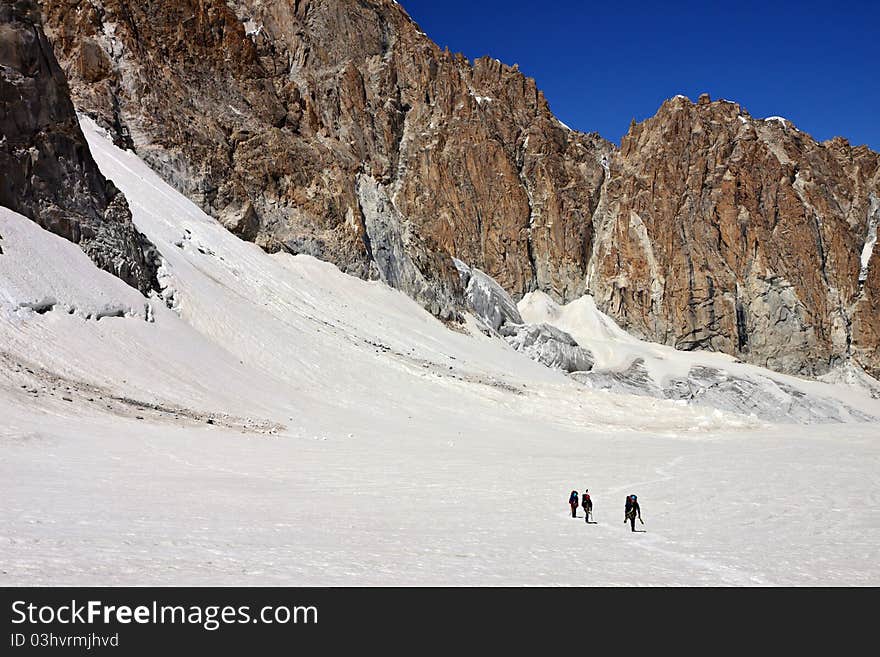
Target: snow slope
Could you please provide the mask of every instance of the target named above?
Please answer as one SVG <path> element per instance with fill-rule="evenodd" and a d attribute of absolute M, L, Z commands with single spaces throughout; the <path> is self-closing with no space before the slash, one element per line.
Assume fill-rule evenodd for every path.
<path fill-rule="evenodd" d="M 642 341 L 630 335 L 597 308 L 592 296 L 586 295 L 566 305 L 559 305 L 542 291 L 528 293 L 517 305 L 524 322 L 549 324 L 567 333 L 594 355 L 595 362 L 591 372 L 575 375 L 588 385 L 618 390 L 629 389 L 639 393 L 675 399 L 748 413 L 776 421 L 796 420 L 806 422 L 837 420 L 877 422 L 879 383 L 852 365 L 823 377 L 823 381 L 814 381 L 782 374 L 744 363 L 727 354 L 702 351 L 680 351 L 668 346 Z M 845 381 L 850 385 L 828 385 Z"/>
<path fill-rule="evenodd" d="M 450 330 L 403 295 L 377 282 L 360 281 L 310 257 L 267 253 L 236 238 L 165 184 L 133 154 L 118 150 L 87 120 L 83 127 L 99 167 L 127 194 L 136 224 L 162 252 L 164 298 L 145 299 L 113 277 L 94 268 L 77 247 L 0 208 L 0 496 L 0 584 L 880 584 L 880 516 L 877 509 L 880 435 L 871 423 L 847 423 L 833 427 L 776 425 L 718 410 L 591 389 L 514 351 L 501 340 Z M 568 491 L 590 487 L 597 526 L 567 518 Z M 622 500 L 631 491 L 639 494 L 648 533 L 631 534 L 622 524 Z"/>

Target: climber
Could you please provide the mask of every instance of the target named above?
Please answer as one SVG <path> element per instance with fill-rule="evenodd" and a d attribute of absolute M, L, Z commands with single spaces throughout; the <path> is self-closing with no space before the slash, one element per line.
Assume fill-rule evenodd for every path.
<path fill-rule="evenodd" d="M 576 490 L 572 490 L 570 494 L 569 500 L 569 504 L 571 509 L 571 513 L 573 518 L 577 517 L 576 514 L 576 510 L 578 506 L 578 494 Z"/>
<path fill-rule="evenodd" d="M 625 517 L 624 524 L 629 520 L 631 524 L 631 531 L 635 532 L 635 520 L 637 516 L 640 523 L 644 524 L 640 515 L 640 507 L 637 500 L 637 496 L 633 494 L 628 496 L 626 500 L 625 513 Z"/>
<path fill-rule="evenodd" d="M 581 503 L 585 513 L 585 522 L 589 524 L 592 513 L 592 502 L 589 493 L 588 489 L 585 490 L 581 497 Z"/>

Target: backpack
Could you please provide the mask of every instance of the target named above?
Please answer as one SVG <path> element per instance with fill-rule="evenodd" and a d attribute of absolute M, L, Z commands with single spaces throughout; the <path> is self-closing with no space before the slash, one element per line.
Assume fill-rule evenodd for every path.
<path fill-rule="evenodd" d="M 577 504 L 578 496 L 577 492 L 576 491 L 572 491 L 570 495 L 569 502 L 569 504 Z"/>

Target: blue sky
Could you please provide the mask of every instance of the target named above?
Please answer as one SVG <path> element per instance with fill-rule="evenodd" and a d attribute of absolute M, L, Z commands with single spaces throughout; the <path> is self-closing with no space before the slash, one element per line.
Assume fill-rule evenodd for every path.
<path fill-rule="evenodd" d="M 618 143 L 633 118 L 640 121 L 654 114 L 663 100 L 680 93 L 695 100 L 700 93 L 736 101 L 756 117 L 783 115 L 820 141 L 838 135 L 880 151 L 880 2 L 750 2 L 627 2 L 487 0 L 401 0 L 410 15 L 434 41 L 472 59 L 488 54 L 509 64 L 518 63 L 524 73 L 536 79 L 558 117 L 574 129 L 597 132 Z"/>

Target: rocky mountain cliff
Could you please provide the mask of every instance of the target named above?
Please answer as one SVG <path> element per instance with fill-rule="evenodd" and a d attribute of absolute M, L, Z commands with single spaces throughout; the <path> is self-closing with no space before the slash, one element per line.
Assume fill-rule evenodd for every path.
<path fill-rule="evenodd" d="M 756 120 L 732 102 L 672 98 L 651 119 L 633 126 L 618 149 L 597 135 L 572 132 L 556 120 L 533 80 L 491 58 L 470 61 L 436 47 L 394 0 L 145 0 L 43 0 L 47 30 L 71 83 L 74 102 L 235 233 L 271 251 L 309 252 L 361 277 L 378 277 L 407 292 L 440 317 L 453 320 L 467 301 L 452 257 L 487 273 L 516 298 L 538 288 L 562 303 L 592 292 L 601 308 L 638 336 L 688 349 L 716 349 L 784 372 L 819 374 L 848 358 L 880 375 L 880 274 L 870 256 L 880 214 L 880 166 L 877 154 L 839 139 L 820 144 L 784 120 Z"/>
<path fill-rule="evenodd" d="M 841 138 L 820 144 L 782 118 L 754 119 L 736 103 L 710 100 L 705 94 L 696 104 L 681 96 L 665 102 L 654 117 L 631 127 L 614 159 L 594 220 L 595 237 L 587 285 L 603 309 L 638 336 L 684 349 L 700 348 L 726 352 L 778 371 L 816 375 L 851 357 L 870 371 L 878 374 L 878 267 L 868 265 L 880 213 L 880 156 L 865 147 L 854 148 Z"/>
<path fill-rule="evenodd" d="M 42 30 L 39 9 L 31 0 L 0 3 L 0 204 L 31 218 L 45 228 L 81 246 L 96 264 L 145 293 L 157 288 L 155 257 L 152 247 L 134 228 L 126 199 L 98 170 L 80 129 L 64 75 Z"/>
<path fill-rule="evenodd" d="M 598 136 L 571 132 L 556 120 L 533 80 L 489 57 L 472 63 L 435 46 L 395 2 L 217 0 L 131 2 L 116 0 L 51 0 L 42 3 L 56 48 L 73 83 L 75 103 L 115 132 L 176 186 L 238 234 L 270 250 L 305 252 L 331 261 L 358 276 L 379 276 L 409 293 L 442 318 L 454 318 L 461 303 L 461 289 L 450 255 L 485 270 L 516 295 L 541 286 L 567 298 L 582 294 L 592 234 L 590 219 L 604 175 L 601 162 L 614 148 Z"/>

